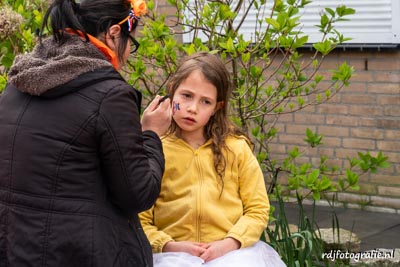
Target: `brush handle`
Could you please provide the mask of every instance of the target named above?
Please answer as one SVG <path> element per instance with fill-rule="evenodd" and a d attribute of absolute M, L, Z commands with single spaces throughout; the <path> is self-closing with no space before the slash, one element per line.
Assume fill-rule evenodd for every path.
<path fill-rule="evenodd" d="M 164 101 L 168 98 L 169 98 L 169 94 L 167 94 L 160 99 L 158 104 L 162 103 Z"/>

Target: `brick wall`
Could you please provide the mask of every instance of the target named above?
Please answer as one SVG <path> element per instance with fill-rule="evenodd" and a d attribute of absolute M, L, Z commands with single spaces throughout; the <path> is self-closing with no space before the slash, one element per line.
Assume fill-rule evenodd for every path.
<path fill-rule="evenodd" d="M 306 160 L 317 162 L 321 154 L 328 156 L 335 165 L 346 166 L 346 156 L 356 156 L 357 151 L 365 152 L 370 151 L 374 156 L 379 150 L 389 157 L 391 167 L 380 171 L 376 174 L 365 175 L 360 177 L 360 190 L 356 192 L 350 192 L 337 195 L 338 199 L 348 206 L 380 211 L 400 213 L 400 49 L 395 49 L 378 51 L 377 49 L 368 51 L 339 49 L 330 54 L 323 65 L 323 70 L 329 70 L 345 61 L 355 69 L 355 74 L 351 80 L 351 84 L 328 102 L 293 114 L 283 116 L 279 124 L 281 132 L 272 147 L 274 157 L 284 156 L 283 152 L 297 146 L 302 147 Z M 322 147 L 315 149 L 307 149 L 302 146 L 306 127 L 324 136 Z"/>

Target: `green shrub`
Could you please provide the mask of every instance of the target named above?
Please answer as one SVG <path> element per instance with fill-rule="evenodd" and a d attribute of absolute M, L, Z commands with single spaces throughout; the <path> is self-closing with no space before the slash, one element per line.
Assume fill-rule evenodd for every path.
<path fill-rule="evenodd" d="M 16 55 L 26 52 L 31 51 L 37 42 L 38 38 L 37 38 L 43 17 L 43 12 L 48 4 L 44 1 L 38 0 L 31 1 L 21 0 L 1 0 L 0 11 L 0 93 L 4 90 L 5 84 L 7 81 L 7 76 L 5 75 L 11 66 Z"/>

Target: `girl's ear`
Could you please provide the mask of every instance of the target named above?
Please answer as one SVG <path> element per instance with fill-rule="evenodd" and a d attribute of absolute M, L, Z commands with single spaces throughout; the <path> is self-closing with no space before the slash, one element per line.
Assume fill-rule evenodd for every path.
<path fill-rule="evenodd" d="M 217 111 L 222 108 L 223 108 L 224 104 L 224 101 L 219 101 L 219 103 L 218 101 L 215 109 L 213 113 L 213 116 L 216 112 Z"/>

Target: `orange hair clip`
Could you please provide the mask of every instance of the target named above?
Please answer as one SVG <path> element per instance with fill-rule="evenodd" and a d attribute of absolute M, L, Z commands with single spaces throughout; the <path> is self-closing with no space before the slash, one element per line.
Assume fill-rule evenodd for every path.
<path fill-rule="evenodd" d="M 132 28 L 134 20 L 139 20 L 141 16 L 145 15 L 147 12 L 147 6 L 144 0 L 130 0 L 130 3 L 132 8 L 128 15 L 125 19 L 118 23 L 120 25 L 125 22 L 127 21 L 128 23 L 128 31 L 130 32 L 134 29 Z"/>

